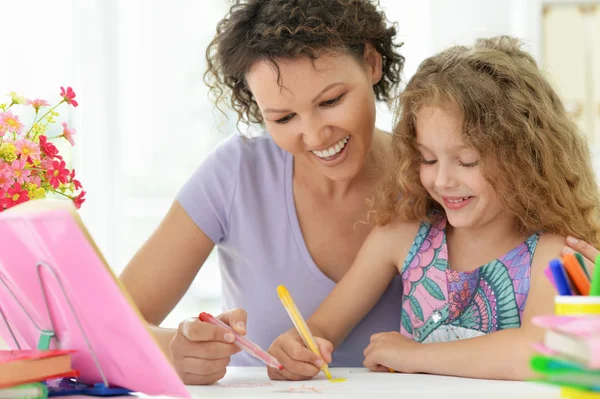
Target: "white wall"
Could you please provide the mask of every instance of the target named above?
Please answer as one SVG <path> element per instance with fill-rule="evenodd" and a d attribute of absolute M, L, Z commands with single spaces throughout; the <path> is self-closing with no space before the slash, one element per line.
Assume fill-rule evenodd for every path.
<path fill-rule="evenodd" d="M 540 59 L 539 27 L 540 21 L 541 0 L 452 0 L 380 0 L 381 5 L 390 21 L 395 21 L 398 25 L 398 42 L 405 42 L 400 51 L 406 56 L 404 75 L 405 82 L 412 76 L 421 62 L 429 56 L 450 46 L 458 44 L 468 45 L 473 43 L 476 38 L 506 34 L 518 36 L 524 41 L 526 49 L 532 53 L 536 59 Z M 377 126 L 388 130 L 392 125 L 392 112 L 382 105 L 378 109 Z"/>
<path fill-rule="evenodd" d="M 7 16 L 2 21 L 4 59 L 0 64 L 0 95 L 15 90 L 29 96 L 49 96 L 61 85 L 72 85 L 82 105 L 67 115 L 74 119 L 78 133 L 74 161 L 89 198 L 81 209 L 82 217 L 117 274 L 157 225 L 178 189 L 211 149 L 234 128 L 233 123 L 223 123 L 206 98 L 207 90 L 202 81 L 205 48 L 227 7 L 226 0 L 44 0 L 16 1 L 0 0 L 0 15 Z M 404 42 L 401 52 L 407 57 L 403 80 L 408 80 L 423 59 L 447 46 L 458 43 L 469 44 L 477 37 L 511 33 L 524 38 L 535 56 L 539 58 L 539 13 L 541 0 L 380 0 L 389 20 L 398 22 L 398 41 Z M 211 257 L 193 285 L 185 300 L 167 322 L 171 326 L 183 315 L 197 313 L 194 309 L 200 306 L 218 306 L 219 278 L 215 257 Z M 392 125 L 392 111 L 378 105 L 377 126 L 389 130 Z"/>

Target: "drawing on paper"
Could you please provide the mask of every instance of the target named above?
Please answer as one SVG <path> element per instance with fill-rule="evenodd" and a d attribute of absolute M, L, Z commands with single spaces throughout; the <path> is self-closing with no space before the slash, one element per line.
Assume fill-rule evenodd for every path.
<path fill-rule="evenodd" d="M 237 383 L 223 384 L 223 387 L 228 388 L 249 388 L 266 387 L 273 386 L 273 384 L 271 383 L 246 382 L 239 382 L 241 383 Z"/>
<path fill-rule="evenodd" d="M 302 384 L 301 386 L 290 387 L 290 388 L 284 390 L 278 391 L 276 392 L 287 393 L 321 393 L 326 390 L 325 389 L 320 387 L 317 387 L 309 385 Z"/>

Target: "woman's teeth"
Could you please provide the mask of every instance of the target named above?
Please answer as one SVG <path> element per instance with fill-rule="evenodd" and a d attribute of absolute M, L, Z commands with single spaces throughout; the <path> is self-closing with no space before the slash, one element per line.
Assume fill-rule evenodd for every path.
<path fill-rule="evenodd" d="M 331 157 L 337 154 L 344 148 L 350 137 L 351 136 L 346 136 L 338 142 L 327 149 L 323 150 L 317 150 L 311 152 L 320 158 L 325 159 L 326 159 Z"/>

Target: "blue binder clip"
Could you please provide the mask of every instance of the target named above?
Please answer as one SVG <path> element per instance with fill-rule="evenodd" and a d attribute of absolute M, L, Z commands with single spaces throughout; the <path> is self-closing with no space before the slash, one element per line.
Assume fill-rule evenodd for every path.
<path fill-rule="evenodd" d="M 103 383 L 97 383 L 93 385 L 88 385 L 81 383 L 74 379 L 70 378 L 65 378 L 47 382 L 48 392 L 48 397 L 54 397 L 76 395 L 85 395 L 102 397 L 121 396 L 131 395 L 132 391 L 124 388 L 116 387 L 108 387 Z"/>

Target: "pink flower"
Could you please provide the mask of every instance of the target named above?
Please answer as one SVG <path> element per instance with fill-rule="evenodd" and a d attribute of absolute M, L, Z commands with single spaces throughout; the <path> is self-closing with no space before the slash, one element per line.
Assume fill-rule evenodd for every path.
<path fill-rule="evenodd" d="M 14 182 L 14 178 L 11 169 L 7 168 L 3 168 L 5 169 L 0 169 L 0 190 L 4 190 L 5 191 L 9 189 L 10 187 Z"/>
<path fill-rule="evenodd" d="M 76 134 L 76 130 L 68 127 L 66 122 L 62 122 L 63 128 L 63 134 L 62 136 L 70 142 L 73 147 L 75 144 L 73 136 Z"/>
<path fill-rule="evenodd" d="M 32 175 L 29 180 L 30 183 L 34 184 L 39 187 L 41 186 L 41 179 L 39 175 Z"/>
<path fill-rule="evenodd" d="M 50 105 L 47 101 L 42 99 L 37 98 L 33 100 L 29 99 L 26 102 L 27 105 L 32 105 L 35 110 L 38 111 L 40 107 L 44 106 L 48 106 Z"/>
<path fill-rule="evenodd" d="M 6 208 L 9 208 L 15 205 L 25 202 L 29 199 L 29 194 L 27 190 L 23 190 L 19 183 L 15 183 L 13 187 L 8 190 L 7 191 L 8 200 L 5 204 Z"/>
<path fill-rule="evenodd" d="M 63 184 L 67 183 L 69 174 L 69 170 L 65 168 L 66 164 L 63 160 L 53 160 L 52 163 L 52 168 L 47 171 L 47 175 L 49 183 L 53 188 L 57 189 L 61 183 Z"/>
<path fill-rule="evenodd" d="M 77 101 L 73 99 L 77 96 L 76 95 L 74 91 L 73 91 L 71 87 L 67 87 L 66 92 L 64 88 L 65 87 L 61 87 L 61 92 L 60 94 L 62 98 L 63 96 L 64 101 L 74 106 L 75 107 L 79 106 L 78 105 Z"/>
<path fill-rule="evenodd" d="M 20 121 L 18 116 L 13 114 L 11 110 L 4 112 L 0 112 L 0 125 L 4 127 L 3 132 L 13 132 L 17 134 L 20 134 L 22 130 L 24 125 Z M 1 134 L 2 136 L 5 134 Z"/>
<path fill-rule="evenodd" d="M 72 169 L 70 176 L 70 178 L 72 182 L 74 185 L 75 190 L 83 189 L 82 188 L 82 186 L 80 182 L 76 179 L 75 178 L 75 169 Z"/>
<path fill-rule="evenodd" d="M 41 168 L 46 170 L 50 170 L 52 167 L 52 165 L 53 159 L 49 158 L 43 158 L 41 162 Z"/>
<path fill-rule="evenodd" d="M 6 199 L 6 194 L 1 188 L 0 191 L 0 211 L 4 210 L 5 206 L 9 205 L 8 204 L 9 199 L 7 197 Z"/>
<path fill-rule="evenodd" d="M 22 184 L 26 183 L 31 172 L 32 171 L 24 169 L 26 165 L 26 160 L 17 160 L 12 161 L 11 167 L 14 178 L 18 184 Z"/>
<path fill-rule="evenodd" d="M 23 139 L 15 142 L 14 143 L 17 155 L 22 154 L 22 159 L 26 160 L 30 159 L 32 160 L 36 160 L 40 158 L 40 149 L 39 145 L 27 139 Z"/>
<path fill-rule="evenodd" d="M 77 209 L 80 209 L 81 205 L 85 202 L 86 199 L 84 197 L 86 193 L 85 191 L 81 191 L 81 192 L 77 197 L 73 199 L 73 201 Z"/>
<path fill-rule="evenodd" d="M 41 149 L 49 158 L 53 158 L 57 156 L 59 151 L 58 150 L 55 145 L 47 141 L 47 137 L 45 135 L 41 135 L 39 138 L 39 144 Z"/>

